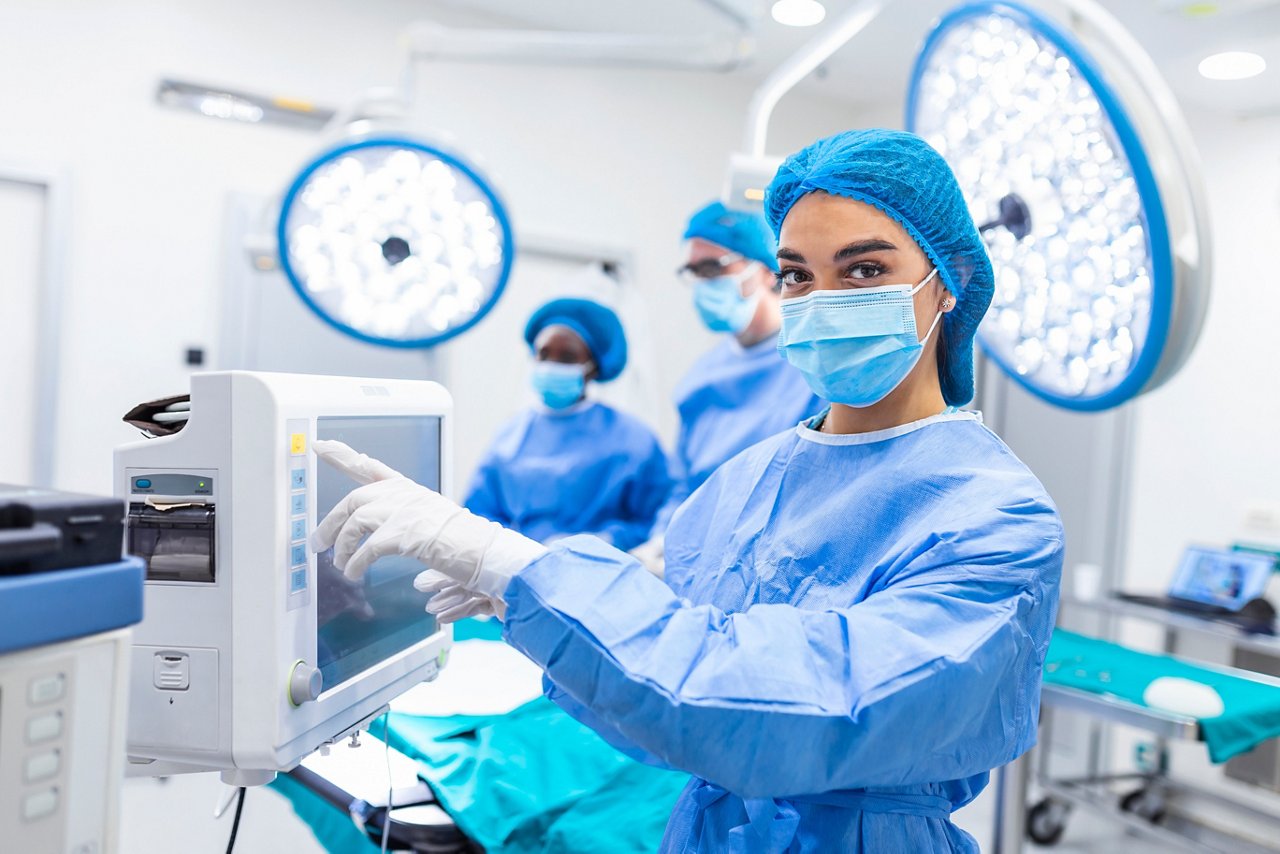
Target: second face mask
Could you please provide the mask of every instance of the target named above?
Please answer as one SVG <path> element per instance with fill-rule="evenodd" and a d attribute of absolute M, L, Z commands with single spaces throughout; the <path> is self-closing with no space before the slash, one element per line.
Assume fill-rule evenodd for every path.
<path fill-rule="evenodd" d="M 534 367 L 532 377 L 532 385 L 546 405 L 553 409 L 563 409 L 572 405 L 582 398 L 585 390 L 585 380 L 584 367 L 580 365 L 551 362 L 537 362 Z"/>

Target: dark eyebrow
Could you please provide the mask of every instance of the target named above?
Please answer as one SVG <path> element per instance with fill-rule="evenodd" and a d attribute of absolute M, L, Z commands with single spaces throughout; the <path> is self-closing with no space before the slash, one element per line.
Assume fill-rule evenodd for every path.
<path fill-rule="evenodd" d="M 880 239 L 870 239 L 849 244 L 838 251 L 834 256 L 833 260 L 838 262 L 854 256 L 876 251 L 896 251 L 897 247 L 890 242 Z"/>
<path fill-rule="evenodd" d="M 834 261 L 838 262 L 854 256 L 876 251 L 896 251 L 898 247 L 891 243 L 882 239 L 870 239 L 849 244 L 838 251 L 834 257 Z M 780 260 L 785 260 L 803 264 L 807 263 L 802 254 L 784 247 L 777 250 L 776 257 Z"/>

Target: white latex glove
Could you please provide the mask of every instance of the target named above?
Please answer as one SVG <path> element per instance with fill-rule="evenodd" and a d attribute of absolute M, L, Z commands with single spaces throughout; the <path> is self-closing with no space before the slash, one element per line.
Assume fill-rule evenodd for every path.
<path fill-rule="evenodd" d="M 436 570 L 426 570 L 418 575 L 413 583 L 416 590 L 432 595 L 426 606 L 427 611 L 435 616 L 442 623 L 451 623 L 468 617 L 491 616 L 501 620 L 505 618 L 506 606 L 504 601 L 468 591 L 452 579 Z"/>
<path fill-rule="evenodd" d="M 312 444 L 319 459 L 364 485 L 350 493 L 321 521 L 310 538 L 313 551 L 335 547 L 334 562 L 350 579 L 360 579 L 376 559 L 389 555 L 402 555 L 418 560 L 452 579 L 466 590 L 500 600 L 513 576 L 546 551 L 542 545 L 470 512 L 437 493 L 408 479 L 384 464 L 359 453 L 343 443 L 319 439 Z"/>
<path fill-rule="evenodd" d="M 641 562 L 645 569 L 660 579 L 664 578 L 665 570 L 664 547 L 665 539 L 661 534 L 630 550 L 630 554 Z"/>

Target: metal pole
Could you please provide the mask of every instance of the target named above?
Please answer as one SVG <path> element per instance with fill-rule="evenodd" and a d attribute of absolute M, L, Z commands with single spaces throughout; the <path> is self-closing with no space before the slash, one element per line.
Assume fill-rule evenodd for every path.
<path fill-rule="evenodd" d="M 997 808 L 995 822 L 995 835 L 992 848 L 993 854 L 1017 854 L 1022 851 L 1026 822 L 1026 802 L 1030 773 L 1030 751 L 1012 762 L 998 769 L 996 775 Z"/>

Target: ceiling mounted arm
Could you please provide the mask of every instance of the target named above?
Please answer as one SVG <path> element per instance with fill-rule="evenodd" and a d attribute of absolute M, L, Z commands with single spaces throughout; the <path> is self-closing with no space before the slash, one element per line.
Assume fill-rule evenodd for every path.
<path fill-rule="evenodd" d="M 751 158 L 764 158 L 768 125 L 773 109 L 782 97 L 875 19 L 884 7 L 880 0 L 863 0 L 856 3 L 826 29 L 803 46 L 774 70 L 756 90 L 750 104 L 744 146 L 744 150 Z"/>

